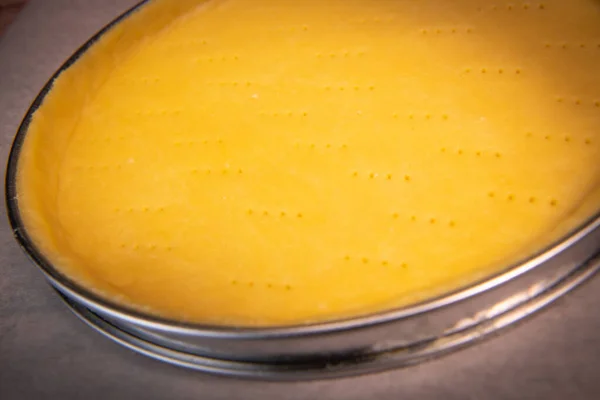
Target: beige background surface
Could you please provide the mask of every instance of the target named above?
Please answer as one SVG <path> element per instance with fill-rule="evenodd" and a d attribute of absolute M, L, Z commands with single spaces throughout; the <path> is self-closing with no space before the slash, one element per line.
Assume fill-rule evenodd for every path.
<path fill-rule="evenodd" d="M 600 312 L 600 276 L 519 326 L 476 346 L 434 361 L 406 369 L 342 380 L 290 383 L 252 382 L 213 377 L 169 366 L 136 354 L 109 341 L 85 326 L 70 313 L 45 282 L 41 273 L 30 263 L 12 238 L 3 207 L 0 214 L 0 400 L 41 399 L 145 399 L 232 399 L 309 399 L 322 400 L 345 399 L 444 399 L 508 399 L 583 400 L 600 398 Z M 11 140 L 28 106 L 51 74 L 92 34 L 137 0 L 33 0 L 0 39 L 0 166 L 4 167 Z"/>

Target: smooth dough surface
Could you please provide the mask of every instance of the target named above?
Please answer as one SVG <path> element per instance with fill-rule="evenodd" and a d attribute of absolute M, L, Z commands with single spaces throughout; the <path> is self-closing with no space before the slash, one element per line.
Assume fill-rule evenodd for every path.
<path fill-rule="evenodd" d="M 573 213 L 600 184 L 600 3 L 589 0 L 510 1 L 380 0 L 278 1 L 274 0 L 156 1 L 116 26 L 55 82 L 54 87 L 32 121 L 20 161 L 18 184 L 21 212 L 35 242 L 66 275 L 121 303 L 165 317 L 201 323 L 239 325 L 282 325 L 336 319 L 406 305 L 473 281 L 539 249 L 540 239 Z"/>

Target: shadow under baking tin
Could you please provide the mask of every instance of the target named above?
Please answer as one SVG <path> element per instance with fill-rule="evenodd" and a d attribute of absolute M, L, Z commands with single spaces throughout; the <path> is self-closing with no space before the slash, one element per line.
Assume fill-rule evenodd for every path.
<path fill-rule="evenodd" d="M 114 26 L 149 2 L 145 0 L 124 13 L 91 38 L 55 73 L 32 104 L 18 131 L 9 156 L 6 179 L 6 201 L 9 220 L 17 241 L 34 263 L 38 265 L 66 303 L 77 316 L 99 332 L 124 346 L 161 361 L 210 373 L 260 379 L 305 379 L 328 378 L 371 372 L 413 364 L 470 344 L 533 313 L 591 277 L 600 267 L 600 212 L 564 239 L 543 250 L 529 259 L 485 280 L 454 292 L 417 305 L 357 318 L 318 324 L 276 328 L 235 328 L 204 326 L 174 321 L 145 314 L 105 299 L 82 287 L 56 269 L 34 244 L 27 232 L 20 216 L 16 185 L 16 175 L 20 152 L 32 117 L 50 90 L 55 79 L 75 62 L 99 39 Z"/>

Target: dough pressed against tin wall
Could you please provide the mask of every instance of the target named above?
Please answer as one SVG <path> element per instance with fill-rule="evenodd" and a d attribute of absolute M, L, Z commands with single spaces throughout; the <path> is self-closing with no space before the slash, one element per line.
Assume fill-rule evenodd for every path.
<path fill-rule="evenodd" d="M 598 19 L 600 10 L 589 0 L 529 2 L 445 1 L 331 0 L 321 3 L 266 0 L 231 0 L 213 13 L 203 10 L 176 21 L 148 47 L 141 46 L 134 56 L 123 58 L 94 98 L 79 123 L 62 166 L 59 212 L 62 227 L 69 232 L 69 248 L 76 248 L 104 285 L 148 305 L 162 289 L 170 313 L 191 313 L 187 305 L 205 302 L 217 320 L 226 312 L 248 314 L 241 309 L 276 312 L 273 303 L 287 305 L 272 319 L 285 318 L 292 302 L 301 310 L 288 318 L 317 309 L 324 314 L 337 305 L 348 307 L 350 297 L 374 304 L 397 294 L 401 283 L 422 289 L 468 272 L 465 268 L 495 261 L 504 264 L 504 254 L 552 227 L 595 181 L 597 166 L 598 86 L 594 68 L 600 59 Z M 38 113 L 48 114 L 48 104 L 65 105 L 60 110 L 72 111 L 71 102 L 49 101 Z M 78 213 L 83 213 L 96 234 L 91 241 Z M 186 277 L 184 286 L 175 278 L 174 269 Z M 210 302 L 236 305 L 215 309 Z M 363 232 L 381 232 L 381 237 L 367 236 Z M 345 290 L 331 290 L 339 282 Z M 148 290 L 158 280 L 161 288 Z"/>

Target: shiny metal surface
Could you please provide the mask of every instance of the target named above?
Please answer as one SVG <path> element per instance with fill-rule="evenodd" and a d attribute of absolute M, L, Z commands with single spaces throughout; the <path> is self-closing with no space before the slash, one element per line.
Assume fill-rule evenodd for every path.
<path fill-rule="evenodd" d="M 598 268 L 598 259 L 590 260 L 588 255 L 596 253 L 600 239 L 600 220 L 595 222 L 560 246 L 521 266 L 525 272 L 516 269 L 497 277 L 498 286 L 493 288 L 494 281 L 488 281 L 455 295 L 464 300 L 452 302 L 451 296 L 437 301 L 442 304 L 429 303 L 413 309 L 399 311 L 395 318 L 387 319 L 385 314 L 343 322 L 293 328 L 256 330 L 210 329 L 161 323 L 141 318 L 100 305 L 69 289 L 50 276 L 51 282 L 73 302 L 88 308 L 113 326 L 107 330 L 119 331 L 166 349 L 197 356 L 190 359 L 198 361 L 196 368 L 218 373 L 251 376 L 254 371 L 257 376 L 283 379 L 346 374 L 371 371 L 409 364 L 468 343 L 507 325 L 507 321 L 516 321 L 545 305 L 591 276 Z M 229 361 L 255 363 L 256 368 L 240 369 Z M 330 369 L 331 363 L 342 363 L 344 368 Z M 170 356 L 171 362 L 180 363 L 181 356 Z M 263 369 L 269 365 L 276 366 L 267 374 Z M 386 364 L 373 361 L 382 357 L 387 359 Z M 389 356 L 394 352 L 401 353 L 401 357 Z M 92 318 L 92 324 L 98 324 L 98 318 Z M 222 365 L 217 369 L 210 363 Z M 226 365 L 233 367 L 226 373 Z M 192 365 L 189 359 L 184 365 Z"/>
<path fill-rule="evenodd" d="M 34 103 L 20 129 L 11 154 L 7 174 L 7 198 L 8 214 L 17 240 L 34 262 L 41 267 L 52 284 L 73 302 L 81 314 L 99 329 L 113 337 L 121 337 L 120 341 L 161 359 L 207 371 L 233 375 L 275 378 L 288 376 L 296 378 L 330 375 L 334 376 L 373 371 L 414 362 L 468 343 L 532 312 L 591 276 L 598 267 L 597 261 L 591 261 L 600 251 L 600 216 L 595 217 L 568 238 L 545 250 L 529 260 L 485 281 L 444 297 L 417 306 L 350 320 L 316 325 L 268 329 L 231 329 L 189 325 L 146 316 L 100 298 L 74 283 L 54 268 L 33 245 L 21 223 L 14 184 L 14 177 L 21 143 L 27 130 L 29 118 L 49 89 L 49 83 Z M 244 372 L 236 366 L 241 362 L 252 365 Z M 96 37 L 65 64 L 73 62 Z M 343 368 L 334 369 L 330 366 L 342 364 Z M 394 352 L 402 357 L 389 357 Z"/>
<path fill-rule="evenodd" d="M 180 351 L 158 345 L 156 340 L 146 341 L 137 336 L 129 334 L 65 296 L 63 300 L 81 320 L 100 333 L 112 340 L 130 349 L 160 361 L 182 367 L 216 374 L 258 379 L 281 380 L 320 379 L 341 377 L 363 373 L 370 373 L 397 367 L 406 366 L 439 356 L 467 345 L 473 344 L 489 335 L 517 322 L 550 303 L 583 282 L 600 269 L 600 257 L 596 257 L 572 272 L 569 276 L 533 297 L 528 293 L 521 294 L 528 300 L 517 306 L 512 298 L 497 304 L 494 309 L 488 310 L 479 323 L 449 332 L 439 337 L 398 348 L 384 344 L 381 348 L 373 349 L 377 353 L 370 356 L 357 356 L 340 361 L 328 360 L 321 362 L 295 362 L 291 363 L 255 362 L 223 360 L 194 354 L 190 352 Z"/>

